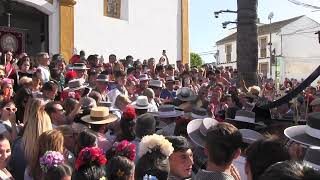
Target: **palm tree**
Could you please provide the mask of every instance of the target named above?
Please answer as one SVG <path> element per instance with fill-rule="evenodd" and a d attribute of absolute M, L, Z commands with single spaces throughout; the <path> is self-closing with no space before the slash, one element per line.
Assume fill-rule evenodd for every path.
<path fill-rule="evenodd" d="M 237 28 L 237 66 L 239 74 L 239 79 L 245 81 L 247 86 L 257 85 L 258 83 L 257 76 L 258 54 L 257 26 L 256 24 L 257 16 L 257 10 L 258 0 L 237 0 L 238 10 L 237 15 L 238 13 L 237 19 L 238 23 Z"/>

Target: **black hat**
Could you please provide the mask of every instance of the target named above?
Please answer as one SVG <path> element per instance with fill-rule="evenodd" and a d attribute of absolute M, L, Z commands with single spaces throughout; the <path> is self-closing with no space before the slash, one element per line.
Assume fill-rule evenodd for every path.
<path fill-rule="evenodd" d="M 141 138 L 146 135 L 150 135 L 155 133 L 156 127 L 156 122 L 155 118 L 152 114 L 146 113 L 147 114 L 143 114 L 137 117 L 135 131 L 138 138 Z"/>

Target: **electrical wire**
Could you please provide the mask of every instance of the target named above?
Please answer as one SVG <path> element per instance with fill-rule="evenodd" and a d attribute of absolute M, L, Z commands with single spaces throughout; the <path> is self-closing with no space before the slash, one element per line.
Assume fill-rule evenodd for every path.
<path fill-rule="evenodd" d="M 310 4 L 305 3 L 295 0 L 287 0 L 290 2 L 297 5 L 309 8 L 320 10 L 320 7 L 319 6 L 315 6 Z"/>

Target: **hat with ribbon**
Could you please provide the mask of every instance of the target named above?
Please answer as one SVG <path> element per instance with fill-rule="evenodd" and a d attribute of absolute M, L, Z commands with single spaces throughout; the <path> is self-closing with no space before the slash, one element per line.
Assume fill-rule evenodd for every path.
<path fill-rule="evenodd" d="M 90 114 L 90 115 L 85 116 L 81 118 L 81 120 L 90 124 L 107 124 L 115 121 L 119 118 L 116 115 L 110 114 L 109 109 L 110 108 L 98 106 L 91 109 Z"/>
<path fill-rule="evenodd" d="M 214 119 L 210 118 L 207 118 L 203 119 L 196 119 L 189 122 L 187 126 L 187 131 L 188 135 L 193 142 L 198 145 L 204 148 L 205 146 L 207 133 L 210 128 L 217 125 L 218 123 L 219 122 Z"/>
<path fill-rule="evenodd" d="M 308 116 L 306 125 L 303 125 L 293 126 L 286 129 L 284 131 L 285 136 L 294 141 L 304 145 L 311 146 L 315 146 L 320 147 L 320 112 L 314 112 L 316 113 L 312 113 Z"/>
<path fill-rule="evenodd" d="M 206 109 L 197 107 L 196 107 L 192 108 L 191 118 L 192 117 L 194 119 L 203 119 L 208 117 L 208 114 Z"/>
<path fill-rule="evenodd" d="M 263 135 L 256 131 L 249 129 L 239 129 L 240 132 L 242 136 L 243 140 L 244 143 L 251 144 L 258 140 L 263 139 L 264 137 Z"/>
<path fill-rule="evenodd" d="M 131 105 L 136 109 L 148 109 L 152 108 L 152 105 L 148 102 L 148 98 L 145 96 L 138 96 L 136 100 L 137 101 L 134 101 Z"/>
<path fill-rule="evenodd" d="M 174 82 L 175 80 L 176 79 L 172 76 L 169 76 L 165 78 L 167 84 L 169 82 Z"/>
<path fill-rule="evenodd" d="M 160 106 L 159 106 L 158 110 L 159 118 L 169 118 L 178 117 L 183 115 L 183 112 L 182 111 L 178 111 L 174 108 L 176 107 L 172 105 L 162 105 Z"/>
<path fill-rule="evenodd" d="M 109 76 L 104 74 L 99 74 L 96 79 L 96 81 L 101 82 L 111 82 L 109 80 Z"/>
<path fill-rule="evenodd" d="M 139 81 L 146 81 L 150 80 L 150 79 L 147 74 L 142 74 L 140 75 L 139 76 Z"/>
<path fill-rule="evenodd" d="M 151 79 L 149 82 L 149 87 L 153 87 L 162 88 L 163 86 L 163 82 L 159 80 L 155 80 Z"/>
<path fill-rule="evenodd" d="M 255 113 L 250 111 L 242 110 L 238 110 L 236 113 L 235 117 L 234 119 L 226 118 L 226 120 L 241 122 L 245 123 L 261 125 L 265 125 L 261 122 L 257 122 L 255 117 Z"/>
<path fill-rule="evenodd" d="M 83 63 L 74 63 L 72 67 L 69 69 L 78 70 L 87 70 L 91 68 L 87 68 L 87 66 Z"/>
<path fill-rule="evenodd" d="M 88 84 L 83 81 L 85 80 L 81 79 L 72 79 L 74 80 L 70 80 L 68 83 L 68 87 L 64 88 L 64 91 L 74 91 L 78 90 L 83 89 L 86 87 L 88 87 Z"/>
<path fill-rule="evenodd" d="M 195 100 L 196 97 L 194 93 L 191 88 L 185 87 L 178 89 L 177 92 L 177 98 L 182 101 L 186 102 L 187 101 L 191 101 Z"/>

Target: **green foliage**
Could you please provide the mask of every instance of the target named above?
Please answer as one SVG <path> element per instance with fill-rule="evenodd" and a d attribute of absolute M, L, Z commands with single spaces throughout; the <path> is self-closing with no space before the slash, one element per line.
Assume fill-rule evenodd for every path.
<path fill-rule="evenodd" d="M 190 59 L 191 67 L 196 66 L 196 67 L 200 67 L 203 63 L 203 61 L 201 57 L 199 57 L 201 56 L 195 53 L 190 53 Z"/>

